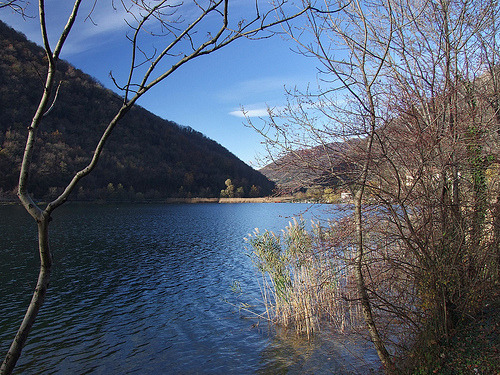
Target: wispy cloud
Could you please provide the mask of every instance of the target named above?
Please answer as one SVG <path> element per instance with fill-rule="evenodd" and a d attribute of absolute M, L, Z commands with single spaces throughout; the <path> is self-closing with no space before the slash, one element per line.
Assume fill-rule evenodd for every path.
<path fill-rule="evenodd" d="M 276 106 L 272 107 L 264 103 L 257 103 L 246 106 L 242 106 L 240 109 L 231 111 L 228 114 L 235 117 L 244 118 L 266 117 L 272 114 L 276 115 L 284 108 L 280 106 Z"/>
<path fill-rule="evenodd" d="M 118 36 L 123 38 L 128 27 L 124 19 L 132 19 L 121 6 L 114 9 L 108 2 L 98 2 L 92 11 L 93 1 L 83 3 L 72 31 L 62 51 L 65 56 L 78 53 L 109 43 L 113 43 Z M 17 14 L 3 10 L 0 14 L 0 18 L 16 29 L 24 32 L 29 39 L 42 44 L 38 14 L 35 4 L 29 3 L 26 9 L 28 16 L 24 19 Z M 69 1 L 47 1 L 45 10 L 50 42 L 55 45 L 72 10 L 73 2 Z M 91 18 L 87 17 L 91 12 Z"/>
<path fill-rule="evenodd" d="M 238 82 L 227 89 L 225 89 L 219 93 L 220 99 L 230 102 L 238 101 L 241 108 L 230 111 L 229 114 L 236 117 L 265 117 L 269 115 L 270 110 L 275 116 L 284 109 L 283 104 L 286 99 L 286 91 L 295 87 L 307 87 L 308 81 L 302 76 L 267 76 Z"/>
<path fill-rule="evenodd" d="M 246 118 L 265 117 L 269 116 L 269 112 L 276 115 L 284 109 L 283 104 L 286 99 L 286 89 L 291 89 L 296 86 L 307 86 L 308 83 L 304 77 L 298 76 L 266 76 L 237 82 L 230 87 L 223 90 L 219 93 L 219 98 L 224 101 L 231 102 L 238 102 L 240 108 L 229 111 L 229 115 L 240 118 Z"/>
<path fill-rule="evenodd" d="M 260 109 L 246 110 L 240 109 L 229 112 L 230 115 L 241 118 L 252 117 L 263 117 L 268 115 L 268 109 L 266 108 L 258 108 Z"/>
<path fill-rule="evenodd" d="M 284 93 L 284 88 L 291 81 L 290 78 L 284 77 L 263 77 L 237 82 L 229 87 L 225 88 L 218 94 L 219 98 L 225 101 L 227 100 L 231 101 L 238 100 L 242 101 L 255 100 L 256 97 L 265 98 L 269 97 L 271 95 L 275 96 L 278 95 L 282 97 Z"/>
<path fill-rule="evenodd" d="M 94 9 L 88 18 L 87 16 L 91 9 L 83 9 L 80 13 L 80 20 L 71 34 L 65 49 L 65 55 L 70 55 L 79 53 L 101 47 L 106 44 L 114 43 L 119 39 L 124 40 L 125 34 L 129 28 L 125 20 L 132 21 L 132 16 L 125 11 L 121 6 L 114 9 L 108 4 L 97 3 L 98 8 Z"/>

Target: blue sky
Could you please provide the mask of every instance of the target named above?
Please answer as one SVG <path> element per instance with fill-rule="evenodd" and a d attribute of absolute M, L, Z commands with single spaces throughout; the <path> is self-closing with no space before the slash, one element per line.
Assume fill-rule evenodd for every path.
<path fill-rule="evenodd" d="M 195 129 L 221 144 L 245 162 L 255 166 L 256 155 L 263 152 L 262 139 L 254 130 L 245 126 L 246 121 L 241 116 L 241 105 L 253 116 L 263 115 L 267 107 L 280 107 L 286 103 L 284 87 L 305 89 L 308 85 L 316 86 L 316 61 L 291 51 L 295 44 L 276 36 L 270 39 L 255 41 L 240 39 L 233 44 L 210 55 L 200 57 L 183 66 L 139 101 L 140 105 L 161 117 Z M 117 78 L 129 69 L 129 45 L 125 37 L 127 29 L 124 19 L 127 15 L 119 10 L 113 10 L 110 1 L 101 1 L 93 14 L 93 23 L 85 19 L 87 12 L 83 8 L 68 40 L 61 57 L 83 71 L 91 75 L 107 87 L 116 90 L 109 76 L 111 70 Z M 40 44 L 41 40 L 37 15 L 37 5 L 34 1 L 27 9 L 27 13 L 35 17 L 25 19 L 7 9 L 0 10 L 0 19 L 23 33 L 30 39 Z M 46 0 L 47 16 L 49 31 L 56 39 L 65 23 L 73 2 L 65 0 Z M 234 11 L 244 15 L 244 8 L 254 2 L 249 0 L 233 0 Z M 87 8 L 93 4 L 92 0 L 84 4 Z"/>

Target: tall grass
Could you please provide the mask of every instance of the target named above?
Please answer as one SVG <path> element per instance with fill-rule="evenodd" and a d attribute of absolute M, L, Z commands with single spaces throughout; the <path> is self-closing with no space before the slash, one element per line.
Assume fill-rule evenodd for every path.
<path fill-rule="evenodd" d="M 356 325 L 361 321 L 361 313 L 356 301 L 355 284 L 350 271 L 349 260 L 351 256 L 350 246 L 343 246 L 336 241 L 336 234 L 342 227 L 334 223 L 325 228 L 321 227 L 318 223 L 312 222 L 310 231 L 306 230 L 304 220 L 293 219 L 280 235 L 267 231 L 260 233 L 257 228 L 247 239 L 251 247 L 250 255 L 258 273 L 259 284 L 268 319 L 282 327 L 295 329 L 299 333 L 305 333 L 308 337 L 315 331 L 319 330 L 322 322 L 329 322 L 336 330 L 343 331 Z"/>

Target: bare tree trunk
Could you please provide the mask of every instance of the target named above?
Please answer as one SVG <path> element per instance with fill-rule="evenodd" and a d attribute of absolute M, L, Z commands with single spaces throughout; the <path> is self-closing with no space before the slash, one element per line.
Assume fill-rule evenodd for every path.
<path fill-rule="evenodd" d="M 354 204 L 355 206 L 354 217 L 356 232 L 356 248 L 357 246 L 354 271 L 355 270 L 356 283 L 364 318 L 371 339 L 374 345 L 378 355 L 385 369 L 386 373 L 390 374 L 395 372 L 394 365 L 388 352 L 379 334 L 373 315 L 371 307 L 370 299 L 368 295 L 363 274 L 364 252 L 363 226 L 362 209 L 362 203 L 364 186 L 360 186 L 354 194 Z"/>
<path fill-rule="evenodd" d="M 50 216 L 45 214 L 42 220 L 38 221 L 38 238 L 39 244 L 40 266 L 38 281 L 28 308 L 23 320 L 4 360 L 0 368 L 0 374 L 3 375 L 11 374 L 20 356 L 34 322 L 40 309 L 43 304 L 49 284 L 52 265 L 52 261 L 48 241 L 48 231 Z"/>

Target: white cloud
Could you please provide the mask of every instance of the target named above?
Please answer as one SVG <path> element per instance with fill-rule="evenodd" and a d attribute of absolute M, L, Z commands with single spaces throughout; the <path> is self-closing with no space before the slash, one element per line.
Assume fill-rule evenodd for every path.
<path fill-rule="evenodd" d="M 269 106 L 264 103 L 260 103 L 254 104 L 248 106 L 244 106 L 237 110 L 229 111 L 229 115 L 241 118 L 250 117 L 250 118 L 255 117 L 267 117 L 270 113 L 276 115 L 281 111 L 283 107 L 278 106 L 272 107 Z"/>
<path fill-rule="evenodd" d="M 260 109 L 244 110 L 241 109 L 229 112 L 230 115 L 241 118 L 250 117 L 263 117 L 268 115 L 268 109 L 266 108 L 258 108 Z"/>
<path fill-rule="evenodd" d="M 84 29 L 82 31 L 84 34 L 81 36 L 87 37 L 91 37 L 105 33 L 109 33 L 118 32 L 125 30 L 128 28 L 125 21 L 127 19 L 131 22 L 131 16 L 126 13 L 123 9 L 117 9 L 117 12 L 110 9 L 103 10 L 100 12 L 92 15 L 92 19 L 93 23 L 88 19 L 86 20 Z"/>

